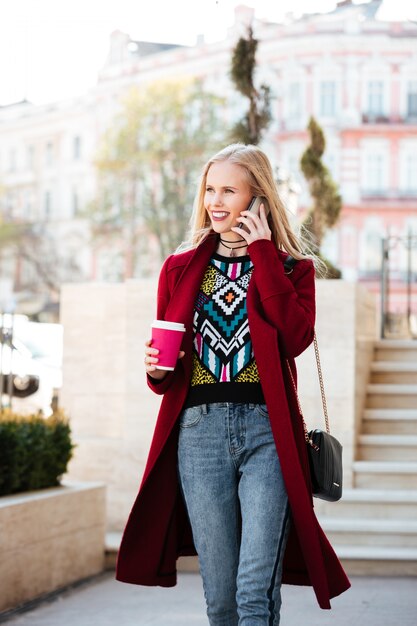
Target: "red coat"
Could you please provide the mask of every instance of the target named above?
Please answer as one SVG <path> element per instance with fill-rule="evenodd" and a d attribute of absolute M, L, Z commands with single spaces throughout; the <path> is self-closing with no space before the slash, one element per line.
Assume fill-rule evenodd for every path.
<path fill-rule="evenodd" d="M 294 358 L 304 351 L 313 340 L 315 316 L 315 289 L 313 263 L 308 260 L 299 261 L 291 274 L 284 275 L 283 261 L 287 255 L 279 250 L 269 240 L 257 240 L 248 247 L 254 268 L 247 295 L 247 310 L 253 348 L 291 507 L 293 522 L 284 559 L 283 583 L 313 585 L 320 608 L 330 608 L 329 599 L 349 589 L 350 583 L 335 553 L 320 526 L 314 513 L 307 454 L 302 422 L 285 363 L 287 357 L 296 378 Z M 192 368 L 192 326 L 194 302 L 210 258 L 217 246 L 217 235 L 211 235 L 197 248 L 168 258 L 161 269 L 157 300 L 157 318 L 185 323 L 186 331 L 182 346 L 185 356 L 162 382 L 155 383 L 148 376 L 148 384 L 153 391 L 163 396 L 147 463 L 139 492 L 126 525 L 118 557 L 116 578 L 121 581 L 144 585 L 174 586 L 176 582 L 176 560 L 179 555 L 196 555 L 187 515 L 178 484 L 176 466 L 179 416 L 187 394 Z"/>

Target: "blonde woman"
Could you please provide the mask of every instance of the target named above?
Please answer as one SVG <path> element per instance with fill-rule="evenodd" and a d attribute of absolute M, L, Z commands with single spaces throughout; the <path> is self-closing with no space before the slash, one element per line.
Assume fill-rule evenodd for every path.
<path fill-rule="evenodd" d="M 233 144 L 220 151 L 205 165 L 196 198 L 189 242 L 165 261 L 160 274 L 157 298 L 157 318 L 186 324 L 186 332 L 175 371 L 158 370 L 158 352 L 147 340 L 145 350 L 145 365 L 149 387 L 163 397 L 150 452 L 139 493 L 126 526 L 118 558 L 117 578 L 122 581 L 146 585 L 175 586 L 177 557 L 198 554 L 210 626 L 263 626 L 280 624 L 281 583 L 312 585 L 321 608 L 330 608 L 330 599 L 351 586 L 335 553 L 319 525 L 314 512 L 303 426 L 287 367 L 287 360 L 296 379 L 295 359 L 313 341 L 315 317 L 314 261 L 302 254 L 302 244 L 292 230 L 285 209 L 278 196 L 270 163 L 264 152 L 252 145 Z M 254 198 L 260 198 L 259 211 L 247 210 Z M 297 261 L 291 270 L 286 263 L 289 255 Z"/>

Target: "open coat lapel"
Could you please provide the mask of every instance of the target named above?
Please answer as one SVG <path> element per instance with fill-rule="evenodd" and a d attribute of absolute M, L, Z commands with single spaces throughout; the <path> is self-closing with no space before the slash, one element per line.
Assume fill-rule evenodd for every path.
<path fill-rule="evenodd" d="M 182 344 L 182 348 L 186 353 L 184 359 L 181 360 L 181 364 L 184 368 L 186 377 L 191 376 L 192 358 L 193 326 L 194 302 L 204 276 L 208 263 L 218 244 L 218 236 L 210 234 L 194 251 L 184 268 L 179 279 L 174 286 L 171 294 L 169 303 L 165 313 L 165 320 L 171 321 L 175 321 L 184 323 L 186 330 Z"/>
<path fill-rule="evenodd" d="M 170 287 L 170 299 L 164 315 L 164 320 L 184 323 L 186 330 L 181 347 L 185 352 L 185 356 L 177 363 L 174 381 L 169 392 L 163 396 L 161 405 L 148 459 L 142 479 L 141 488 L 145 484 L 154 468 L 178 418 L 187 395 L 192 368 L 193 324 L 194 302 L 211 256 L 217 247 L 217 236 L 209 235 L 190 255 L 178 278 L 178 270 L 184 263 L 184 258 L 179 255 L 177 259 L 173 258 L 170 270 L 177 276 Z M 169 285 L 170 279 L 168 274 L 167 279 Z"/>

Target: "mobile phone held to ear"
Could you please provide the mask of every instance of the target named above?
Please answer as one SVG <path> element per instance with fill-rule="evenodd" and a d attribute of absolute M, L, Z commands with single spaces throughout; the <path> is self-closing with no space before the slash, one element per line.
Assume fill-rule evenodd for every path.
<path fill-rule="evenodd" d="M 263 202 L 267 215 L 268 211 L 266 205 L 265 199 L 259 196 L 253 196 L 246 210 L 251 212 L 259 216 L 260 212 L 260 206 Z M 241 222 L 238 226 L 238 228 L 241 228 L 245 225 Z"/>

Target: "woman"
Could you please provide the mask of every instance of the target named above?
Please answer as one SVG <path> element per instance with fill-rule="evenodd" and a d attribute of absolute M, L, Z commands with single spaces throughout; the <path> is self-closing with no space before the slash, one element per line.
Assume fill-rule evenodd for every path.
<path fill-rule="evenodd" d="M 302 245 L 291 229 L 286 212 L 278 196 L 269 159 L 257 146 L 232 144 L 214 156 L 204 168 L 194 210 L 189 249 L 169 256 L 161 269 L 157 300 L 157 318 L 186 324 L 186 332 L 175 371 L 158 370 L 158 351 L 147 341 L 144 355 L 149 387 L 155 392 L 164 395 L 141 487 L 126 527 L 118 558 L 117 579 L 142 585 L 176 585 L 176 557 L 198 553 L 210 626 L 279 625 L 281 583 L 313 585 L 320 607 L 330 608 L 329 600 L 351 586 L 314 513 L 303 427 L 287 364 L 296 378 L 295 358 L 313 341 L 315 320 L 314 267 L 312 260 L 301 253 Z M 246 210 L 253 196 L 262 198 L 259 215 Z M 293 269 L 286 271 L 284 264 L 289 254 L 297 261 Z"/>

